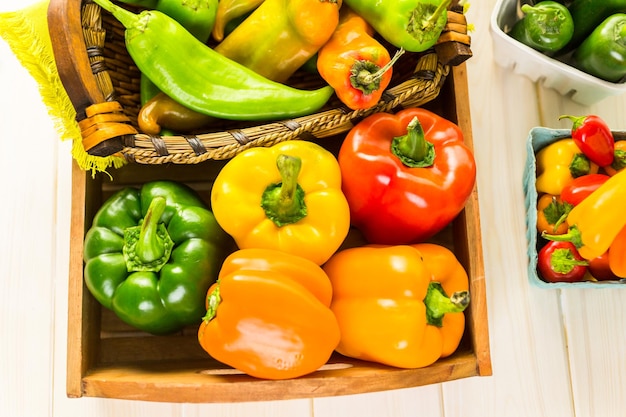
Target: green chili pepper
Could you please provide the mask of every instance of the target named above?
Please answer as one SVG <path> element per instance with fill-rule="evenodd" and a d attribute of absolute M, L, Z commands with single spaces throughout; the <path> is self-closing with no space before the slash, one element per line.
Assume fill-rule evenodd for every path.
<path fill-rule="evenodd" d="M 508 34 L 515 39 L 531 48 L 543 53 L 553 53 L 558 51 L 567 45 L 571 38 L 574 30 L 574 25 L 569 11 L 564 5 L 554 1 L 543 1 L 532 6 L 528 4 L 522 5 L 521 10 L 525 14 L 523 18 L 517 21 Z"/>
<path fill-rule="evenodd" d="M 126 29 L 125 36 L 127 50 L 137 66 L 162 92 L 187 107 L 200 113 L 224 119 L 239 120 L 268 120 L 302 116 L 313 113 L 321 108 L 335 91 L 328 85 L 315 90 L 300 90 L 269 80 L 221 55 L 194 37 L 172 18 L 153 9 L 136 14 L 115 5 L 109 0 L 93 0 L 99 5 L 114 15 Z"/>
<path fill-rule="evenodd" d="M 626 0 L 573 0 L 568 8 L 574 23 L 574 32 L 570 41 L 566 47 L 561 52 L 565 53 L 571 51 L 580 45 L 591 33 L 601 23 L 610 16 L 616 13 L 622 13 L 626 12 Z"/>
<path fill-rule="evenodd" d="M 213 215 L 191 189 L 181 184 L 168 181 L 155 181 L 143 185 L 141 189 L 127 188 L 120 190 L 106 201 L 97 213 L 84 239 L 84 278 L 89 291 L 103 306 L 112 310 L 126 323 L 144 331 L 156 334 L 170 333 L 190 324 L 199 324 L 205 311 L 205 296 L 209 287 L 215 280 L 232 241 L 218 225 Z"/>
<path fill-rule="evenodd" d="M 620 13 L 616 13 L 603 21 L 583 42 L 576 50 L 572 57 L 573 65 L 581 70 L 604 80 L 611 82 L 619 82 L 625 79 L 626 75 L 626 14 Z"/>
<path fill-rule="evenodd" d="M 411 52 L 422 52 L 434 46 L 447 22 L 447 9 L 452 0 L 343 0 L 346 4 L 364 19 L 386 40 L 393 45 Z"/>

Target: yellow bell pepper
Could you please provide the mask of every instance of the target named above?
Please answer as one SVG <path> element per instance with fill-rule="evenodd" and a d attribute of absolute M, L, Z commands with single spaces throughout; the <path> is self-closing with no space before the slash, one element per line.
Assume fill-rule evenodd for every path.
<path fill-rule="evenodd" d="M 572 138 L 565 138 L 552 143 L 538 151 L 536 155 L 537 171 L 536 188 L 538 192 L 556 195 L 560 195 L 562 189 L 576 177 L 592 173 L 597 173 L 599 169 L 598 165 L 591 162 L 581 151 Z"/>
<path fill-rule="evenodd" d="M 469 302 L 469 285 L 467 273 L 451 251 L 440 245 L 429 243 L 395 246 L 371 245 L 346 249 L 335 254 L 323 267 L 331 281 L 333 292 L 331 307 L 338 321 L 341 335 L 337 351 L 346 356 L 407 369 L 425 367 L 444 357 L 451 355 L 457 348 L 464 332 L 465 324 L 464 310 Z"/>
<path fill-rule="evenodd" d="M 238 154 L 225 165 L 217 176 L 211 192 L 212 210 L 220 226 L 232 236 L 240 249 L 251 248 L 275 249 L 307 258 L 319 265 L 323 264 L 341 245 L 348 233 L 350 225 L 349 207 L 341 188 L 341 176 L 338 163 L 334 155 L 319 145 L 308 141 L 292 140 L 279 143 L 269 148 L 262 147 L 250 148 Z"/>
<path fill-rule="evenodd" d="M 570 241 L 576 246 L 581 256 L 587 260 L 591 260 L 604 254 L 609 248 L 622 228 L 626 227 L 626 215 L 624 215 L 624 207 L 626 207 L 626 169 L 612 176 L 598 188 L 573 208 L 567 216 L 567 221 L 570 230 L 565 234 L 560 235 L 542 234 L 544 238 L 556 241 Z"/>

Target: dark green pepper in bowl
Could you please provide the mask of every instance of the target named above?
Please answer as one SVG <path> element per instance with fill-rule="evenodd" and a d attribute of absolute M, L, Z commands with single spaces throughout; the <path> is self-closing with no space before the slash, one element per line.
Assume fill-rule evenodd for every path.
<path fill-rule="evenodd" d="M 616 13 L 603 21 L 581 44 L 572 55 L 573 65 L 583 71 L 606 81 L 617 83 L 626 79 L 626 14 L 622 13 Z"/>
<path fill-rule="evenodd" d="M 155 181 L 144 184 L 141 189 L 125 188 L 112 195 L 97 212 L 84 240 L 84 277 L 86 285 L 93 296 L 105 307 L 112 310 L 121 320 L 140 330 L 155 334 L 165 334 L 174 332 L 187 325 L 199 324 L 206 310 L 205 299 L 207 290 L 215 281 L 222 263 L 232 246 L 232 240 L 218 225 L 213 215 L 193 190 L 183 184 L 169 181 Z"/>
<path fill-rule="evenodd" d="M 564 5 L 554 1 L 541 1 L 533 6 L 526 4 L 522 5 L 521 10 L 525 14 L 523 18 L 516 22 L 509 32 L 510 36 L 533 49 L 543 53 L 555 53 L 568 44 L 574 32 L 574 27 L 571 15 L 568 10 Z"/>

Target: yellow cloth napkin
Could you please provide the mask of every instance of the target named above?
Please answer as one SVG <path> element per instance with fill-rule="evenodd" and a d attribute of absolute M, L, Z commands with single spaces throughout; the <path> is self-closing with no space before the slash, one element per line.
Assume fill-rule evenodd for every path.
<path fill-rule="evenodd" d="M 7 43 L 23 67 L 25 67 L 37 83 L 42 100 L 46 106 L 61 140 L 72 140 L 72 155 L 82 169 L 91 171 L 92 175 L 111 167 L 118 168 L 125 163 L 124 158 L 118 156 L 98 157 L 90 155 L 84 150 L 80 129 L 76 120 L 76 112 L 61 81 L 56 65 L 48 29 L 47 14 L 49 0 L 42 1 L 17 11 L 0 13 L 0 35 Z"/>

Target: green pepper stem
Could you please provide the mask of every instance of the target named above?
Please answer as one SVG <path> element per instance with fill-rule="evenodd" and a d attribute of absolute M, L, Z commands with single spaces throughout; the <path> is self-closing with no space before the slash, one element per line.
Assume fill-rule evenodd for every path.
<path fill-rule="evenodd" d="M 573 131 L 579 128 L 582 126 L 586 118 L 586 116 L 579 116 L 565 115 L 561 115 L 560 117 L 559 115 L 559 120 L 566 119 L 566 118 L 572 121 L 573 123 L 572 129 Z"/>
<path fill-rule="evenodd" d="M 276 160 L 277 167 L 281 178 L 281 182 L 277 184 L 270 184 L 263 193 L 261 201 L 261 206 L 265 210 L 266 216 L 274 222 L 279 227 L 299 221 L 306 216 L 307 212 L 306 206 L 304 200 L 305 193 L 298 183 L 298 177 L 301 170 L 302 163 L 301 158 L 289 155 L 279 154 Z"/>
<path fill-rule="evenodd" d="M 138 15 L 127 10 L 114 4 L 109 0 L 92 0 L 97 4 L 104 9 L 112 14 L 115 18 L 119 20 L 122 25 L 126 28 L 133 26 L 137 21 L 139 19 Z"/>
<path fill-rule="evenodd" d="M 445 0 L 439 5 L 431 16 L 426 20 L 422 30 L 430 29 L 435 26 L 440 16 L 443 12 L 447 12 L 448 7 L 451 3 L 451 0 Z"/>
<path fill-rule="evenodd" d="M 403 136 L 393 137 L 391 145 L 391 152 L 403 162 L 406 166 L 414 168 L 419 167 L 428 167 L 433 165 L 435 157 L 435 152 L 434 145 L 425 139 L 425 134 L 422 126 L 417 117 L 414 117 L 407 126 L 407 134 Z"/>
<path fill-rule="evenodd" d="M 447 313 L 463 312 L 469 304 L 470 300 L 469 291 L 464 290 L 454 292 L 449 298 L 439 282 L 431 282 L 428 287 L 426 296 L 423 301 L 426 307 L 427 320 L 428 324 L 433 326 L 442 327 L 443 316 Z"/>
<path fill-rule="evenodd" d="M 141 226 L 140 232 L 135 251 L 139 259 L 144 263 L 149 263 L 161 258 L 165 252 L 165 246 L 163 242 L 158 236 L 157 231 L 160 219 L 166 208 L 166 201 L 164 197 L 155 197 L 150 204 Z"/>
<path fill-rule="evenodd" d="M 571 225 L 567 233 L 561 234 L 549 234 L 544 231 L 541 234 L 542 237 L 548 240 L 554 241 L 571 242 L 577 249 L 583 246 L 582 234 L 576 225 Z"/>

